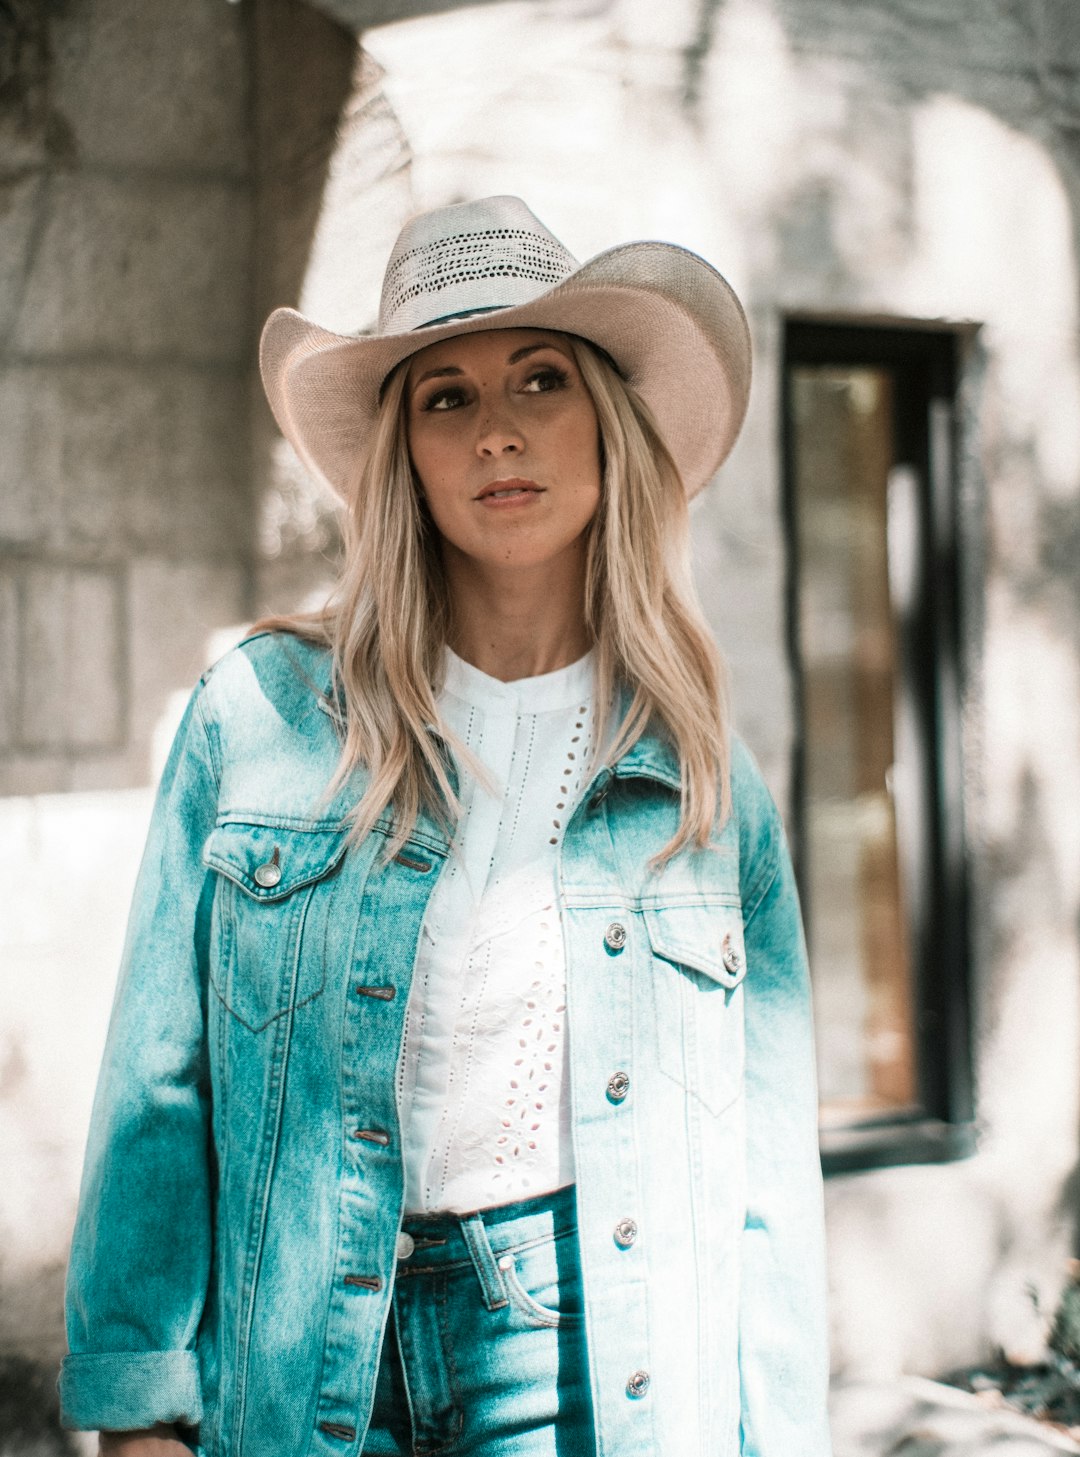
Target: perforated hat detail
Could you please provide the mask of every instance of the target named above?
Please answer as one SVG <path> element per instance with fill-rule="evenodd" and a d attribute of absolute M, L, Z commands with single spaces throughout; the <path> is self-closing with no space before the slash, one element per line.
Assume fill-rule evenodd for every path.
<path fill-rule="evenodd" d="M 402 328 L 413 329 L 445 315 L 439 296 L 458 286 L 509 279 L 533 281 L 551 286 L 572 274 L 578 264 L 570 253 L 554 237 L 524 228 L 495 228 L 454 234 L 444 240 L 429 242 L 392 255 L 385 275 L 380 312 L 380 333 L 389 333 Z M 425 317 L 418 321 L 411 317 L 411 305 L 427 300 L 419 310 Z M 505 307 L 520 300 L 508 298 Z"/>

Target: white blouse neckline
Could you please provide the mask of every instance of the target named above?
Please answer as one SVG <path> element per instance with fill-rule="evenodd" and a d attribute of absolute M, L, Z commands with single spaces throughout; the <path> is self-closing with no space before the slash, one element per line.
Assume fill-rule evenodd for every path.
<path fill-rule="evenodd" d="M 592 697 L 595 653 L 592 649 L 574 663 L 542 674 L 505 682 L 486 673 L 465 660 L 448 647 L 445 651 L 444 691 L 470 706 L 516 714 L 566 710 L 585 702 Z"/>

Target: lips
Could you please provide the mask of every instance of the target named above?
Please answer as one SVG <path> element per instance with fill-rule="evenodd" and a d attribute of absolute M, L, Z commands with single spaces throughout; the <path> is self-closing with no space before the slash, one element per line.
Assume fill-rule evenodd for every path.
<path fill-rule="evenodd" d="M 489 499 L 498 500 L 508 500 L 541 493 L 543 489 L 534 481 L 523 478 L 508 478 L 491 482 L 480 491 L 474 499 L 480 501 Z"/>

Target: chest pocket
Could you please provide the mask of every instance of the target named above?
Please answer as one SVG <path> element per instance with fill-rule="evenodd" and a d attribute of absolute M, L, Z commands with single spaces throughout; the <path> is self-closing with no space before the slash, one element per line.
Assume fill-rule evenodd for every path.
<path fill-rule="evenodd" d="M 661 1070 L 716 1115 L 733 1103 L 742 1088 L 745 1057 L 742 989 L 746 966 L 741 910 L 737 906 L 713 903 L 644 907 L 643 913 L 652 952 L 650 984 L 657 1059 Z"/>
<path fill-rule="evenodd" d="M 219 999 L 240 1022 L 256 1033 L 286 1012 L 311 1001 L 323 991 L 326 974 L 326 939 L 336 871 L 345 856 L 345 833 L 233 822 L 216 827 L 202 852 L 205 863 L 217 873 L 210 975 Z"/>

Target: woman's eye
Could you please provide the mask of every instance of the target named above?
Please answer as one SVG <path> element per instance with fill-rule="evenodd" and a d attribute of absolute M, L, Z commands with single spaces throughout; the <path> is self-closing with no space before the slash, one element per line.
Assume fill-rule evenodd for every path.
<path fill-rule="evenodd" d="M 465 402 L 464 391 L 459 387 L 443 387 L 435 391 L 423 401 L 421 408 L 425 411 L 446 411 L 455 409 Z"/>
<path fill-rule="evenodd" d="M 546 365 L 531 372 L 524 384 L 525 392 L 546 392 L 563 388 L 568 384 L 569 378 L 567 372 L 553 365 Z"/>

